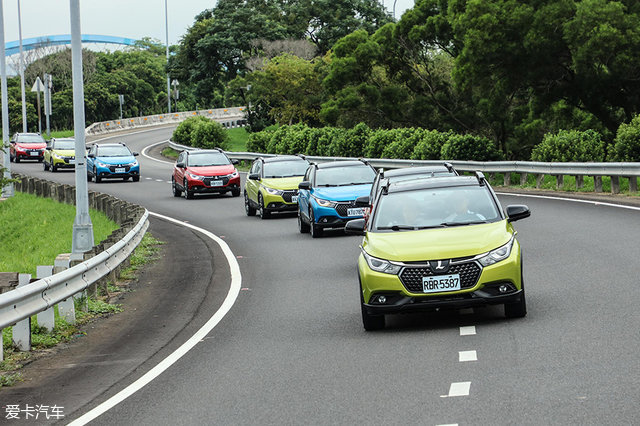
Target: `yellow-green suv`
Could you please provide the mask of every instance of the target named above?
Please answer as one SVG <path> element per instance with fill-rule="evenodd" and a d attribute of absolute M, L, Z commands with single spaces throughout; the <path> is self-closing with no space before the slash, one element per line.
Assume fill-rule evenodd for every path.
<path fill-rule="evenodd" d="M 72 138 L 52 138 L 46 148 L 44 153 L 43 166 L 45 171 L 50 170 L 51 172 L 55 172 L 60 168 L 75 168 L 75 140 Z"/>
<path fill-rule="evenodd" d="M 244 190 L 244 199 L 245 211 L 248 216 L 254 216 L 257 211 L 262 219 L 269 218 L 273 212 L 295 212 L 297 209 L 298 185 L 302 180 L 309 164 L 303 157 L 285 155 L 272 157 L 259 157 L 253 163 L 246 180 Z"/>
<path fill-rule="evenodd" d="M 346 233 L 364 235 L 358 264 L 363 325 L 367 331 L 384 328 L 386 314 L 447 308 L 463 308 L 481 305 L 503 304 L 506 317 L 522 317 L 526 315 L 526 303 L 523 283 L 521 251 L 512 222 L 530 216 L 530 210 L 525 205 L 512 205 L 503 210 L 495 194 L 481 172 L 473 176 L 456 176 L 414 180 L 383 186 L 378 194 L 368 222 L 359 219 L 347 222 Z"/>

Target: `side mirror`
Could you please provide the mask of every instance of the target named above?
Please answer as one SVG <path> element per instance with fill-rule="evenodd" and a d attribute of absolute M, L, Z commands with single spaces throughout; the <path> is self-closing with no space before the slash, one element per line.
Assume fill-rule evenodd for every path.
<path fill-rule="evenodd" d="M 506 209 L 507 216 L 508 222 L 512 222 L 529 217 L 531 213 L 527 205 L 509 205 Z"/>
<path fill-rule="evenodd" d="M 365 219 L 355 219 L 347 222 L 345 226 L 345 233 L 349 235 L 364 235 L 365 225 Z"/>
<path fill-rule="evenodd" d="M 370 205 L 370 196 L 360 196 L 362 197 L 358 197 L 355 201 L 355 207 L 369 207 Z"/>
<path fill-rule="evenodd" d="M 88 154 L 87 157 L 90 158 L 95 158 L 95 155 L 93 154 Z"/>
<path fill-rule="evenodd" d="M 248 175 L 248 179 L 258 181 L 260 180 L 260 175 L 257 173 L 253 173 Z"/>
<path fill-rule="evenodd" d="M 231 164 L 235 165 L 239 164 L 239 160 L 235 159 L 232 159 L 231 162 Z"/>
<path fill-rule="evenodd" d="M 50 145 L 46 147 L 46 150 L 50 150 L 48 151 L 52 150 L 52 148 Z"/>
<path fill-rule="evenodd" d="M 137 152 L 133 152 L 133 156 L 137 156 L 140 154 Z"/>
<path fill-rule="evenodd" d="M 176 163 L 176 167 L 179 168 L 185 168 L 185 164 L 182 162 L 178 162 L 180 163 Z"/>
<path fill-rule="evenodd" d="M 304 182 L 300 182 L 298 186 L 299 189 L 310 190 L 311 190 L 311 183 L 308 181 L 302 181 Z"/>

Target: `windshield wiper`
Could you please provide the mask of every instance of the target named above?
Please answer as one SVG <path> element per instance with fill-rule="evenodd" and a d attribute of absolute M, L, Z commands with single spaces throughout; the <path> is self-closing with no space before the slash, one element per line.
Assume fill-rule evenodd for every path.
<path fill-rule="evenodd" d="M 347 183 L 338 185 L 339 186 L 346 186 L 357 185 L 368 184 L 371 182 L 349 182 L 351 183 Z"/>
<path fill-rule="evenodd" d="M 315 185 L 318 187 L 336 187 L 340 185 L 332 184 L 323 184 L 321 185 Z"/>
<path fill-rule="evenodd" d="M 392 225 L 394 226 L 377 227 L 377 230 L 391 230 L 395 231 L 406 230 L 414 230 L 419 229 L 413 226 L 407 225 Z"/>
<path fill-rule="evenodd" d="M 450 227 L 459 226 L 463 226 L 476 224 L 480 224 L 489 223 L 486 221 L 472 221 L 470 222 L 445 222 L 440 224 L 443 226 Z"/>

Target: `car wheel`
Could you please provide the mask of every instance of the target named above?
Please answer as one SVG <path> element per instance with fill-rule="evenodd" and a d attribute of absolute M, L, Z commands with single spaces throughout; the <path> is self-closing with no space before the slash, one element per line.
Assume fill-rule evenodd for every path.
<path fill-rule="evenodd" d="M 100 183 L 102 179 L 98 175 L 96 167 L 94 165 L 93 172 L 93 178 L 94 178 L 96 183 Z"/>
<path fill-rule="evenodd" d="M 247 193 L 245 191 L 244 195 L 244 199 L 245 211 L 248 217 L 249 216 L 255 216 L 256 212 L 256 209 L 251 206 L 250 203 Z"/>
<path fill-rule="evenodd" d="M 174 197 L 179 197 L 182 195 L 182 191 L 179 189 L 178 188 L 174 178 L 172 177 L 171 183 L 172 187 L 172 192 Z"/>
<path fill-rule="evenodd" d="M 240 189 L 238 188 L 236 189 L 232 189 L 231 192 L 233 197 L 238 197 L 240 194 Z"/>
<path fill-rule="evenodd" d="M 54 161 L 53 163 L 53 159 L 50 164 L 50 168 L 52 173 L 55 173 L 57 170 L 57 166 L 56 168 Z"/>
<path fill-rule="evenodd" d="M 258 208 L 261 219 L 266 219 L 270 217 L 270 213 L 269 211 L 265 209 L 262 195 L 260 194 L 259 193 L 258 202 Z"/>
<path fill-rule="evenodd" d="M 46 161 L 43 162 L 43 167 L 44 171 L 48 171 L 49 169 L 49 167 Z"/>
<path fill-rule="evenodd" d="M 133 176 L 132 178 L 133 182 L 139 182 L 140 178 L 140 176 Z"/>
<path fill-rule="evenodd" d="M 302 233 L 309 233 L 310 229 L 310 228 L 309 224 L 305 223 L 303 219 L 302 218 L 301 212 L 302 211 L 298 210 L 298 222 L 299 232 Z"/>
<path fill-rule="evenodd" d="M 366 311 L 363 298 L 361 284 L 359 287 L 360 292 L 361 308 L 363 326 L 366 331 L 374 331 L 383 329 L 385 326 L 385 315 L 371 315 Z"/>
<path fill-rule="evenodd" d="M 522 290 L 520 301 L 512 303 L 508 303 L 504 304 L 504 310 L 506 318 L 520 318 L 525 317 L 527 312 L 526 307 L 526 302 L 524 288 Z"/>
<path fill-rule="evenodd" d="M 18 155 L 16 155 L 14 159 L 15 163 L 20 163 L 20 159 Z"/>
<path fill-rule="evenodd" d="M 92 178 L 91 173 L 90 175 L 89 171 L 87 171 L 87 181 L 90 182 L 91 182 Z"/>
<path fill-rule="evenodd" d="M 39 158 L 38 161 L 39 162 L 43 162 L 43 158 Z"/>
<path fill-rule="evenodd" d="M 312 209 L 310 209 L 309 212 L 309 221 L 310 233 L 313 239 L 314 238 L 318 238 L 322 236 L 323 234 L 323 228 L 317 225 L 316 226 L 315 220 Z"/>
<path fill-rule="evenodd" d="M 194 193 L 188 189 L 188 184 L 186 178 L 183 182 L 183 186 L 185 198 L 188 199 L 193 199 L 194 197 Z"/>

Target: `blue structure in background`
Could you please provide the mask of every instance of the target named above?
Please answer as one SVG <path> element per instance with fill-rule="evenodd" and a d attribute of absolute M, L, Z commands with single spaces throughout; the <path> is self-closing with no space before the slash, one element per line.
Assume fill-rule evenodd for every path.
<path fill-rule="evenodd" d="M 27 51 L 47 46 L 66 45 L 71 44 L 71 37 L 70 33 L 65 35 L 58 35 L 37 37 L 33 38 L 23 39 L 23 50 Z M 113 36 L 86 34 L 82 34 L 82 43 L 94 43 L 115 44 L 126 45 L 130 46 L 135 44 L 137 40 L 126 38 Z M 19 41 L 12 41 L 5 44 L 5 56 L 10 56 L 19 53 Z"/>

